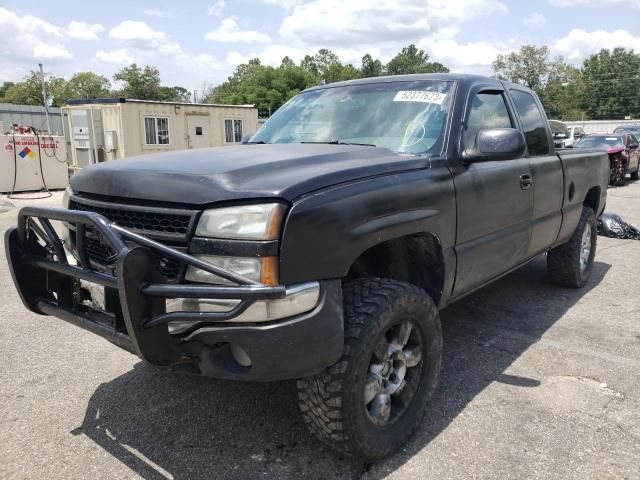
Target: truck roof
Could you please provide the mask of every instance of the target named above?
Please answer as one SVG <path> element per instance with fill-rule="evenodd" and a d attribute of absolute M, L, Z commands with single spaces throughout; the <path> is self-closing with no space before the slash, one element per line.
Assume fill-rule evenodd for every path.
<path fill-rule="evenodd" d="M 497 78 L 479 75 L 452 73 L 426 73 L 422 74 L 413 74 L 373 77 L 356 79 L 337 82 L 320 85 L 309 88 L 303 91 L 311 91 L 319 89 L 361 84 L 384 83 L 398 81 L 412 81 L 429 80 L 456 81 L 466 84 L 472 84 L 478 82 L 493 84 L 500 87 L 513 85 L 519 88 L 526 88 L 521 85 L 515 84 L 497 79 Z"/>

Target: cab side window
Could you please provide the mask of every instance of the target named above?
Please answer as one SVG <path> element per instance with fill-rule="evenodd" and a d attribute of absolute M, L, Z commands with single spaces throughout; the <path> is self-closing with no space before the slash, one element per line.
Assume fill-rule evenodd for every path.
<path fill-rule="evenodd" d="M 463 135 L 464 148 L 473 147 L 475 143 L 478 132 L 485 129 L 498 128 L 511 128 L 513 127 L 503 95 L 500 93 L 486 92 L 482 92 L 475 95 L 473 99 L 471 108 L 466 122 L 466 126 Z"/>
<path fill-rule="evenodd" d="M 536 156 L 547 155 L 549 152 L 549 140 L 547 132 L 545 118 L 531 94 L 517 90 L 511 90 L 511 94 L 515 105 L 516 110 L 521 121 L 528 149 L 529 155 Z"/>

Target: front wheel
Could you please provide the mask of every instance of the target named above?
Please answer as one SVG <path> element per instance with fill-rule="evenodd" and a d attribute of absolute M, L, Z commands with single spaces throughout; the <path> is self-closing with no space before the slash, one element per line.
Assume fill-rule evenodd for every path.
<path fill-rule="evenodd" d="M 580 288 L 587 282 L 593 268 L 596 249 L 597 228 L 595 211 L 588 207 L 583 207 L 580 220 L 571 238 L 568 242 L 549 251 L 547 255 L 547 264 L 548 276 L 552 282 L 562 286 Z"/>
<path fill-rule="evenodd" d="M 422 290 L 412 285 L 388 279 L 365 278 L 345 283 L 343 290 L 345 323 L 345 343 L 342 357 L 333 365 L 319 374 L 298 381 L 298 396 L 299 406 L 308 427 L 320 440 L 342 453 L 369 461 L 376 461 L 394 452 L 409 438 L 422 419 L 428 402 L 435 390 L 441 364 L 442 336 L 438 311 L 432 299 Z"/>
<path fill-rule="evenodd" d="M 630 174 L 632 180 L 636 181 L 640 179 L 640 159 L 639 161 L 636 170 L 632 173 Z"/>

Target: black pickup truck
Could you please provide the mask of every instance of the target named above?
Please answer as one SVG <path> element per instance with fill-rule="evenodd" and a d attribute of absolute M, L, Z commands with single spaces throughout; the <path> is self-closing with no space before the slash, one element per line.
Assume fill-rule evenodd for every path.
<path fill-rule="evenodd" d="M 583 287 L 592 270 L 596 245 L 596 217 L 604 210 L 609 170 L 607 154 L 598 150 L 571 150 L 556 152 L 545 114 L 535 94 L 522 86 L 477 76 L 428 74 L 357 80 L 314 87 L 297 95 L 280 108 L 245 145 L 151 155 L 89 167 L 73 177 L 62 209 L 25 207 L 19 213 L 17 226 L 5 233 L 6 250 L 13 278 L 25 306 L 35 313 L 57 317 L 99 335 L 153 364 L 183 369 L 217 378 L 253 381 L 297 380 L 299 407 L 308 426 L 322 440 L 342 452 L 374 461 L 396 450 L 416 428 L 435 389 L 441 364 L 442 336 L 438 310 L 519 267 L 540 254 L 546 254 L 549 280 L 565 287 Z"/>

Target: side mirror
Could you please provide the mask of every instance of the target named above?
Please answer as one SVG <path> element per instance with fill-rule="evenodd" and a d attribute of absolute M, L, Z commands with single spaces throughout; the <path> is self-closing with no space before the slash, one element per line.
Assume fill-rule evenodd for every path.
<path fill-rule="evenodd" d="M 637 143 L 633 143 L 635 144 L 631 144 L 627 147 L 630 149 L 634 149 L 638 148 L 639 144 Z"/>
<path fill-rule="evenodd" d="M 244 135 L 241 139 L 241 144 L 246 144 L 250 141 L 254 134 L 246 134 L 248 135 Z"/>
<path fill-rule="evenodd" d="M 482 130 L 477 134 L 474 148 L 465 150 L 462 156 L 464 161 L 470 163 L 479 161 L 500 160 L 506 160 L 518 158 L 524 155 L 526 148 L 526 142 L 523 133 L 517 129 L 509 128 L 498 128 Z"/>

